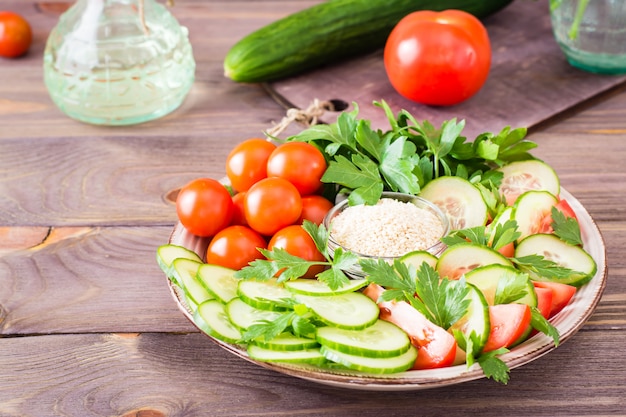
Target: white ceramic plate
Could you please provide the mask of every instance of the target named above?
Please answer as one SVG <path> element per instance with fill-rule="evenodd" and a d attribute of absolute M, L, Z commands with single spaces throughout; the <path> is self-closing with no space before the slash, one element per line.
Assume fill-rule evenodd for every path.
<path fill-rule="evenodd" d="M 352 371 L 322 369 L 316 367 L 258 362 L 249 358 L 245 350 L 235 345 L 228 344 L 211 337 L 221 347 L 246 360 L 281 373 L 327 385 L 362 390 L 393 391 L 412 391 L 456 384 L 485 377 L 481 368 L 476 364 L 469 368 L 465 364 L 451 367 L 431 370 L 415 370 L 384 376 L 368 375 Z M 561 189 L 561 197 L 566 199 L 577 215 L 580 225 L 585 248 L 597 263 L 597 272 L 593 279 L 577 291 L 570 304 L 550 321 L 560 332 L 560 344 L 564 343 L 576 333 L 593 313 L 605 288 L 607 274 L 605 245 L 599 229 L 584 207 L 568 191 Z M 539 333 L 500 357 L 512 369 L 528 363 L 555 349 L 552 339 Z M 181 225 L 177 223 L 170 237 L 170 243 L 184 246 L 203 256 L 208 245 L 208 239 L 197 237 L 188 233 Z M 193 323 L 193 315 L 179 289 L 168 279 L 167 281 L 173 296 L 182 312 Z"/>

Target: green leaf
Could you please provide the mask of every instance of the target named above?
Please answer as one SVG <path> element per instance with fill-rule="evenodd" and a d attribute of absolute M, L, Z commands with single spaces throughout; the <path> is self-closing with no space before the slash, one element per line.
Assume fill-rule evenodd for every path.
<path fill-rule="evenodd" d="M 531 307 L 531 325 L 534 329 L 543 333 L 552 338 L 556 348 L 559 344 L 560 336 L 558 330 L 546 319 L 536 307 Z"/>
<path fill-rule="evenodd" d="M 486 377 L 506 385 L 510 378 L 508 366 L 500 358 L 496 357 L 509 351 L 505 347 L 500 349 L 484 353 L 477 358 L 477 360 L 483 371 Z"/>
<path fill-rule="evenodd" d="M 358 257 L 353 253 L 349 251 L 343 251 L 343 249 L 339 247 L 334 252 L 331 267 L 317 275 L 318 280 L 327 284 L 332 290 L 336 290 L 349 282 L 349 279 L 342 270 L 347 270 L 353 267 L 358 262 Z"/>
<path fill-rule="evenodd" d="M 276 263 L 270 260 L 264 259 L 257 259 L 249 264 L 249 265 L 235 272 L 234 277 L 240 279 L 252 279 L 262 281 L 266 281 L 275 276 L 280 269 Z"/>
<path fill-rule="evenodd" d="M 296 336 L 303 337 L 314 338 L 316 331 L 316 327 L 309 318 L 299 315 L 294 315 L 292 319 L 291 326 L 293 332 Z"/>
<path fill-rule="evenodd" d="M 416 292 L 415 279 L 415 272 L 412 276 L 404 263 L 396 260 L 393 266 L 383 259 L 361 259 L 359 263 L 369 282 L 377 284 L 389 290 L 394 289 L 413 294 Z M 398 273 L 398 268 L 404 272 Z"/>
<path fill-rule="evenodd" d="M 564 279 L 576 274 L 584 274 L 579 271 L 574 271 L 568 268 L 560 266 L 559 264 L 540 255 L 533 254 L 522 257 L 511 258 L 511 262 L 512 260 L 520 270 L 536 274 L 545 278 L 552 279 Z"/>
<path fill-rule="evenodd" d="M 380 171 L 385 179 L 391 190 L 412 194 L 418 194 L 420 190 L 418 179 L 413 172 L 415 165 L 410 157 L 416 152 L 415 146 L 412 142 L 407 142 L 405 137 L 400 137 L 384 149 L 384 152 L 381 156 Z"/>
<path fill-rule="evenodd" d="M 494 143 L 490 139 L 486 139 L 479 142 L 476 150 L 476 154 L 481 157 L 487 160 L 491 160 L 492 161 L 497 159 L 499 154 L 500 146 Z"/>
<path fill-rule="evenodd" d="M 272 340 L 277 336 L 285 331 L 291 324 L 292 319 L 296 315 L 292 310 L 279 316 L 275 319 L 271 321 L 266 320 L 262 320 L 252 325 L 246 330 L 242 336 L 242 342 L 248 342 L 258 338 L 262 338 L 266 341 Z"/>
<path fill-rule="evenodd" d="M 356 140 L 359 145 L 375 160 L 380 161 L 382 160 L 382 154 L 381 154 L 383 146 L 382 141 L 379 135 L 371 129 L 368 122 L 361 120 L 357 123 L 356 134 Z"/>
<path fill-rule="evenodd" d="M 529 278 L 527 274 L 512 271 L 504 274 L 499 278 L 494 298 L 494 304 L 509 304 L 522 298 L 528 294 L 528 290 Z"/>
<path fill-rule="evenodd" d="M 337 155 L 336 159 L 330 162 L 322 178 L 322 182 L 339 184 L 353 190 L 349 198 L 350 204 L 358 204 L 358 201 L 374 204 L 378 201 L 383 190 L 383 183 L 378 170 L 378 165 L 366 156 L 361 154 L 352 154 L 352 161 L 341 155 Z M 351 195 L 356 192 L 354 197 Z"/>
<path fill-rule="evenodd" d="M 469 302 L 466 298 L 469 290 L 464 279 L 455 281 L 451 281 L 447 278 L 441 279 L 438 273 L 427 263 L 423 263 L 417 272 L 416 287 L 416 292 L 421 303 L 426 307 L 428 314 L 423 312 L 430 321 L 445 329 L 449 328 L 467 313 Z"/>
<path fill-rule="evenodd" d="M 518 227 L 517 221 L 513 220 L 508 220 L 505 222 L 496 224 L 495 230 L 493 231 L 491 247 L 496 250 L 500 249 L 510 243 L 514 242 L 521 236 L 521 232 L 519 232 Z"/>
<path fill-rule="evenodd" d="M 559 238 L 570 244 L 583 246 L 583 243 L 581 233 L 578 221 L 574 218 L 565 216 L 564 213 L 559 210 L 555 207 L 551 207 L 552 227 L 554 232 Z"/>
<path fill-rule="evenodd" d="M 323 224 L 318 225 L 308 220 L 304 220 L 302 227 L 310 235 L 314 242 L 318 251 L 323 254 L 326 259 L 329 259 L 327 247 L 328 238 L 329 232 Z"/>

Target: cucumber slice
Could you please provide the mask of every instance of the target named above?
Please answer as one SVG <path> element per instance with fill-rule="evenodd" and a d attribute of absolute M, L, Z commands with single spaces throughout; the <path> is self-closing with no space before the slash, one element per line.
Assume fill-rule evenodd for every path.
<path fill-rule="evenodd" d="M 239 281 L 237 292 L 240 298 L 245 302 L 253 307 L 263 310 L 280 311 L 284 311 L 291 308 L 287 305 L 284 300 L 293 300 L 293 294 L 282 285 L 277 283 L 275 278 L 266 281 L 246 280 Z"/>
<path fill-rule="evenodd" d="M 235 270 L 212 264 L 205 264 L 201 265 L 197 274 L 199 280 L 212 295 L 223 303 L 225 304 L 237 296 L 238 279 L 234 277 Z"/>
<path fill-rule="evenodd" d="M 474 344 L 474 352 L 478 353 L 481 352 L 488 339 L 490 331 L 490 324 L 488 304 L 482 292 L 474 285 L 467 283 L 469 292 L 466 298 L 470 301 L 466 315 L 452 325 L 450 330 L 459 330 L 468 337 L 473 332 L 475 335 Z"/>
<path fill-rule="evenodd" d="M 319 348 L 320 346 L 318 342 L 314 339 L 299 337 L 287 332 L 285 332 L 266 342 L 262 337 L 254 341 L 253 344 L 262 348 L 277 351 L 291 351 L 311 349 Z"/>
<path fill-rule="evenodd" d="M 314 312 L 317 317 L 326 324 L 344 329 L 350 329 L 354 330 L 363 329 L 372 325 L 378 320 L 379 312 L 379 308 L 375 302 L 365 295 L 359 292 L 351 292 L 343 294 L 328 296 L 310 296 L 298 294 L 295 297 L 297 301 L 305 305 Z"/>
<path fill-rule="evenodd" d="M 496 265 L 487 265 L 475 269 L 464 275 L 467 282 L 476 286 L 483 294 L 486 300 L 489 305 L 494 305 L 495 296 L 499 285 L 501 286 L 501 280 L 513 276 L 524 274 L 514 267 L 510 266 Z M 511 300 L 511 302 L 522 304 L 526 304 L 532 307 L 537 307 L 537 297 L 532 282 L 529 276 L 525 275 L 527 282 L 525 286 L 525 294 L 517 299 Z"/>
<path fill-rule="evenodd" d="M 206 301 L 214 298 L 197 279 L 197 272 L 203 264 L 197 261 L 185 258 L 177 258 L 172 261 L 171 268 L 174 279 L 183 290 L 187 298 L 196 305 L 198 305 Z"/>
<path fill-rule="evenodd" d="M 294 293 L 305 295 L 320 296 L 334 295 L 352 292 L 364 287 L 368 283 L 366 279 L 353 279 L 341 287 L 336 290 L 332 290 L 327 284 L 316 279 L 298 279 L 286 282 L 284 285 L 287 289 Z"/>
<path fill-rule="evenodd" d="M 447 277 L 450 279 L 457 279 L 464 274 L 474 269 L 484 265 L 497 264 L 509 266 L 514 266 L 507 258 L 496 251 L 486 246 L 468 242 L 456 244 L 446 249 L 439 258 L 436 268 L 441 277 Z"/>
<path fill-rule="evenodd" d="M 408 265 L 413 265 L 418 270 L 424 262 L 425 262 L 435 269 L 438 258 L 434 255 L 429 252 L 425 251 L 414 251 L 406 254 L 398 259 Z"/>
<path fill-rule="evenodd" d="M 373 374 L 386 374 L 406 371 L 412 368 L 417 357 L 417 349 L 411 345 L 407 351 L 401 355 L 387 358 L 374 358 L 348 354 L 336 350 L 325 346 L 320 347 L 321 353 L 329 360 L 340 364 L 350 369 Z"/>
<path fill-rule="evenodd" d="M 321 352 L 319 348 L 313 348 L 294 351 L 280 351 L 268 349 L 255 345 L 250 344 L 247 349 L 248 356 L 252 359 L 264 362 L 295 363 L 304 363 L 308 364 L 321 365 L 327 362 L 326 358 Z"/>
<path fill-rule="evenodd" d="M 228 302 L 226 305 L 226 311 L 230 320 L 240 331 L 244 331 L 254 324 L 257 324 L 264 320 L 273 321 L 279 317 L 281 313 L 273 311 L 258 309 L 249 305 L 238 297 L 236 297 Z"/>
<path fill-rule="evenodd" d="M 184 258 L 197 261 L 202 263 L 202 259 L 194 252 L 182 246 L 170 244 L 166 244 L 158 247 L 156 253 L 157 263 L 164 273 L 170 278 L 172 277 L 171 265 L 174 260 L 178 258 Z"/>
<path fill-rule="evenodd" d="M 541 190 L 549 192 L 557 197 L 560 192 L 560 184 L 559 179 L 554 169 L 545 163 L 539 160 L 526 160 L 512 162 L 497 169 L 504 174 L 498 191 L 504 196 L 508 205 L 512 205 L 522 193 L 532 190 Z"/>
<path fill-rule="evenodd" d="M 534 254 L 542 256 L 554 262 L 561 266 L 572 270 L 576 272 L 564 278 L 551 278 L 542 276 L 536 273 L 530 272 L 531 278 L 538 281 L 550 281 L 563 283 L 579 287 L 591 280 L 597 271 L 597 265 L 593 258 L 582 248 L 579 246 L 572 245 L 560 239 L 556 235 L 550 234 L 536 234 L 527 237 L 518 244 L 515 253 L 515 257 L 518 258 Z"/>
<path fill-rule="evenodd" d="M 316 339 L 321 345 L 343 353 L 375 358 L 386 358 L 400 355 L 406 352 L 411 346 L 411 342 L 407 334 L 397 326 L 389 322 L 381 320 L 377 320 L 373 325 L 361 330 L 348 330 L 330 326 L 318 328 L 316 334 Z"/>
<path fill-rule="evenodd" d="M 551 213 L 551 209 L 558 203 L 558 198 L 549 192 L 545 191 L 527 191 L 518 197 L 513 206 L 513 218 L 518 222 L 518 229 L 521 234 L 517 241 L 519 241 L 532 234 L 538 233 L 542 225 L 542 221 Z"/>
<path fill-rule="evenodd" d="M 447 216 L 449 220 L 451 230 L 455 230 L 481 226 L 485 225 L 488 219 L 488 208 L 479 190 L 467 180 L 459 177 L 444 176 L 431 181 L 423 188 L 419 195 L 437 205 Z"/>
<path fill-rule="evenodd" d="M 202 331 L 215 338 L 228 343 L 238 343 L 242 338 L 242 334 L 229 320 L 224 304 L 217 300 L 209 300 L 199 305 L 194 316 L 194 321 Z"/>

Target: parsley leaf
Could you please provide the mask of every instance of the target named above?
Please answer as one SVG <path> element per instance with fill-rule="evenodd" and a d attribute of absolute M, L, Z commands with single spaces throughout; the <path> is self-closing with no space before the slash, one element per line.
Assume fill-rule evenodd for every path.
<path fill-rule="evenodd" d="M 353 154 L 350 160 L 341 155 L 337 155 L 335 160 L 331 161 L 321 179 L 325 183 L 335 183 L 353 190 L 350 194 L 349 199 L 351 205 L 362 204 L 364 203 L 372 205 L 376 203 L 380 197 L 382 193 L 384 185 L 379 173 L 377 163 L 373 161 L 363 154 Z"/>
<path fill-rule="evenodd" d="M 541 313 L 536 307 L 531 307 L 531 326 L 535 329 L 545 334 L 553 339 L 555 346 L 559 345 L 560 336 L 558 331 Z"/>
<path fill-rule="evenodd" d="M 575 218 L 566 216 L 559 210 L 555 207 L 551 208 L 552 225 L 555 235 L 566 242 L 575 245 L 583 245 L 579 224 Z"/>
<path fill-rule="evenodd" d="M 531 285 L 528 274 L 516 272 L 512 270 L 511 272 L 507 272 L 500 276 L 496 289 L 494 299 L 494 304 L 510 304 L 522 298 L 528 294 L 528 286 Z"/>
<path fill-rule="evenodd" d="M 509 351 L 505 348 L 501 348 L 496 350 L 481 354 L 477 359 L 477 361 L 481 367 L 486 377 L 506 385 L 510 378 L 508 366 L 500 358 L 496 357 Z"/>
<path fill-rule="evenodd" d="M 515 258 L 510 258 L 510 260 L 514 262 L 519 269 L 530 274 L 550 279 L 564 279 L 576 274 L 582 274 L 580 272 L 564 267 L 553 261 L 545 258 L 544 256 L 533 254 Z"/>
<path fill-rule="evenodd" d="M 464 279 L 452 281 L 446 278 L 441 279 L 438 273 L 427 263 L 423 263 L 417 272 L 416 289 L 418 297 L 410 299 L 411 304 L 422 313 L 431 321 L 444 329 L 448 329 L 466 314 L 470 301 L 466 298 L 469 291 Z"/>
<path fill-rule="evenodd" d="M 496 250 L 500 249 L 508 244 L 516 241 L 521 235 L 521 233 L 518 229 L 518 225 L 517 221 L 513 220 L 508 220 L 503 223 L 497 223 L 491 239 L 492 240 L 491 247 Z"/>

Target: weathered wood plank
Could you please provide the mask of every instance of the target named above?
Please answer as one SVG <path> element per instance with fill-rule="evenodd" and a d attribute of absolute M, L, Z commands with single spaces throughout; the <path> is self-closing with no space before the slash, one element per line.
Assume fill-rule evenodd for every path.
<path fill-rule="evenodd" d="M 107 334 L 44 336 L 0 339 L 0 416 L 40 417 L 45 416 L 121 416 L 139 410 L 170 416 L 338 416 L 399 416 L 482 415 L 487 416 L 622 415 L 626 404 L 623 395 L 626 385 L 623 375 L 626 364 L 623 348 L 626 344 L 626 333 L 622 331 L 584 331 L 546 356 L 512 371 L 511 380 L 507 386 L 483 379 L 450 387 L 414 392 L 364 392 L 328 387 L 286 376 L 249 363 L 226 352 L 199 334 L 179 335 L 157 334 Z M 615 352 L 613 366 L 606 367 L 606 351 Z"/>

